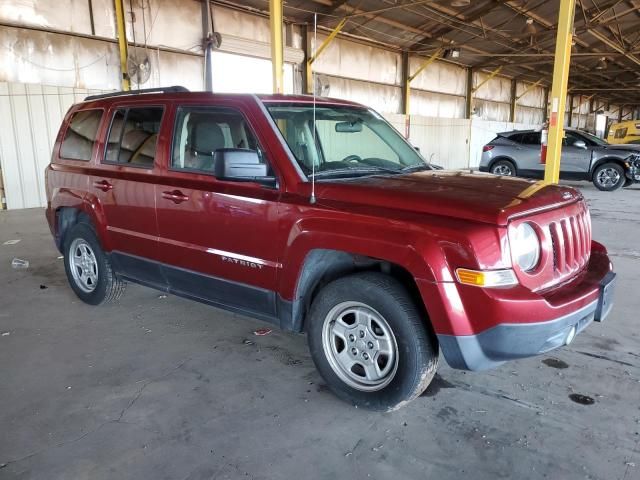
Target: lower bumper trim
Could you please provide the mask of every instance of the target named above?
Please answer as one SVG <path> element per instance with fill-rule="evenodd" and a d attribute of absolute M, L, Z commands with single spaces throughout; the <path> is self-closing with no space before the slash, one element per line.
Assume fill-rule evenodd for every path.
<path fill-rule="evenodd" d="M 598 305 L 598 300 L 564 317 L 550 321 L 535 323 L 501 324 L 475 335 L 456 336 L 437 334 L 441 349 L 448 364 L 453 368 L 468 370 L 484 370 L 498 366 L 506 361 L 538 355 L 565 345 L 571 329 L 575 327 L 577 334 L 586 328 L 594 319 Z"/>

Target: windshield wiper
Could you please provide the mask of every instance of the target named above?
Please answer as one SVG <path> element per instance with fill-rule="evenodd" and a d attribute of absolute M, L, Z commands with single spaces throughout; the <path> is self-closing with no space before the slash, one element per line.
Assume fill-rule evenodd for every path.
<path fill-rule="evenodd" d="M 355 174 L 367 174 L 379 172 L 393 173 L 394 174 L 402 173 L 402 169 L 393 169 L 384 167 L 376 166 L 368 166 L 366 167 L 349 167 L 316 172 L 314 175 L 310 175 L 308 176 L 323 177 L 328 176 L 326 177 L 348 174 L 346 175 Z"/>
<path fill-rule="evenodd" d="M 409 172 L 420 171 L 427 170 L 431 170 L 433 169 L 430 165 L 426 164 L 416 164 L 418 165 L 413 165 L 405 167 L 400 170 L 404 173 Z"/>

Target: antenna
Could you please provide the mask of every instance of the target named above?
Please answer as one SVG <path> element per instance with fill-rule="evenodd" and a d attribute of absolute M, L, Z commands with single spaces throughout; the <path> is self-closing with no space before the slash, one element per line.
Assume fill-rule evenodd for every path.
<path fill-rule="evenodd" d="M 315 83 L 316 77 L 313 72 L 313 65 L 312 63 L 310 75 L 312 75 L 313 115 L 313 146 L 316 152 L 316 156 L 314 159 L 312 156 L 312 187 L 310 199 L 311 204 L 316 204 L 315 189 L 315 162 L 317 157 L 317 153 L 316 126 L 316 85 Z M 314 58 L 317 53 L 317 13 L 314 13 Z"/>

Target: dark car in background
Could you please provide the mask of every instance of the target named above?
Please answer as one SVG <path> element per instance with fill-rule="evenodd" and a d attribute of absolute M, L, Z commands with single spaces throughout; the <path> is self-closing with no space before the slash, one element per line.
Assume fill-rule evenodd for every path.
<path fill-rule="evenodd" d="M 640 145 L 612 145 L 596 136 L 580 130 L 566 129 L 562 149 L 560 177 L 564 179 L 592 181 L 599 190 L 611 191 L 640 180 Z M 484 146 L 479 170 L 499 175 L 535 178 L 543 178 L 545 165 L 540 161 L 541 143 L 541 132 L 534 130 L 522 130 L 500 133 L 490 142 Z"/>

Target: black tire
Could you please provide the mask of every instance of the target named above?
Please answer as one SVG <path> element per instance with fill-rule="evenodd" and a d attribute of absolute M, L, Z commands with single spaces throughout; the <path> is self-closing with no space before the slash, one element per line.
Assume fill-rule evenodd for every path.
<path fill-rule="evenodd" d="M 496 161 L 491 165 L 490 172 L 495 175 L 508 176 L 517 176 L 517 170 L 514 163 L 509 160 L 502 159 Z"/>
<path fill-rule="evenodd" d="M 626 179 L 624 169 L 618 163 L 608 162 L 597 166 L 594 172 L 592 180 L 594 185 L 601 191 L 614 191 L 625 185 Z"/>
<path fill-rule="evenodd" d="M 91 305 L 97 305 L 118 300 L 125 290 L 126 282 L 115 275 L 109 259 L 104 253 L 94 230 L 90 224 L 82 221 L 71 227 L 64 237 L 64 262 L 66 274 L 70 285 L 75 294 L 84 302 Z M 85 243 L 89 247 L 94 257 L 97 270 L 96 280 L 89 286 L 94 288 L 88 292 L 86 285 L 83 289 L 82 281 L 77 279 L 72 272 L 71 258 Z M 74 252 L 69 251 L 73 248 Z"/>
<path fill-rule="evenodd" d="M 374 272 L 365 272 L 347 276 L 331 282 L 322 289 L 312 303 L 307 324 L 308 342 L 312 357 L 318 370 L 332 391 L 340 398 L 359 407 L 377 411 L 394 411 L 419 396 L 429 385 L 437 370 L 439 351 L 437 341 L 427 328 L 423 316 L 404 287 L 392 277 Z M 332 311 L 348 303 L 355 302 L 371 309 L 380 314 L 392 332 L 397 346 L 397 357 L 395 373 L 387 379 L 387 383 L 374 391 L 363 391 L 350 385 L 337 374 L 340 367 L 332 366 L 330 358 L 334 354 L 325 352 L 323 336 L 325 329 L 325 319 L 330 326 L 336 323 L 330 321 Z M 347 354 L 354 352 L 347 344 L 346 334 L 344 346 Z M 362 347 L 364 357 L 366 346 L 363 340 Z"/>

